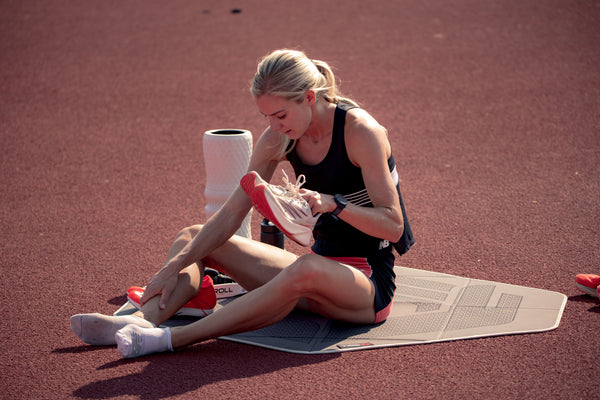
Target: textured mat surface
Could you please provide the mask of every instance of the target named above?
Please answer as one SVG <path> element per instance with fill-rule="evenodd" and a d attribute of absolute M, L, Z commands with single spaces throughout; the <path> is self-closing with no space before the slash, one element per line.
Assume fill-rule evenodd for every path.
<path fill-rule="evenodd" d="M 371 326 L 360 326 L 343 323 L 306 313 L 295 312 L 275 325 L 251 332 L 223 337 L 223 339 L 294 353 L 327 353 L 455 340 L 502 335 L 541 332 L 558 327 L 567 297 L 561 293 L 526 287 L 473 279 L 433 272 L 396 266 L 397 289 L 391 314 L 385 322 Z M 165 324 L 172 326 L 187 323 L 193 320 L 185 318 L 175 318 Z M 218 307 L 222 307 L 235 298 L 220 300 Z M 127 312 L 127 305 L 118 312 Z"/>

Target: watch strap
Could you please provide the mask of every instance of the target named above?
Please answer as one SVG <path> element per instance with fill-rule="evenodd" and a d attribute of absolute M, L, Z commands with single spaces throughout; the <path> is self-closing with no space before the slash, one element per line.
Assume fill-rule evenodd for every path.
<path fill-rule="evenodd" d="M 348 203 L 344 196 L 340 195 L 341 194 L 336 194 L 334 197 L 334 202 L 335 200 L 337 206 L 335 210 L 330 213 L 335 217 L 344 210 Z"/>

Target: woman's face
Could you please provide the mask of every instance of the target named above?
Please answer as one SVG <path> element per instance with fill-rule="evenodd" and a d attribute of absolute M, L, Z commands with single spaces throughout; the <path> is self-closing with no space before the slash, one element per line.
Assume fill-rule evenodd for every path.
<path fill-rule="evenodd" d="M 300 138 L 305 133 L 308 128 L 312 118 L 312 111 L 310 105 L 310 96 L 306 96 L 303 102 L 299 103 L 285 99 L 279 96 L 266 94 L 256 98 L 256 103 L 260 112 L 266 117 L 269 122 L 271 131 L 283 133 L 293 140 Z"/>

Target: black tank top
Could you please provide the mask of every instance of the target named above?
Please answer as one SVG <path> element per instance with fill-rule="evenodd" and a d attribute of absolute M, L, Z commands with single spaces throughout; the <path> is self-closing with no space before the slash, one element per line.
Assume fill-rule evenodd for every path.
<path fill-rule="evenodd" d="M 306 178 L 305 188 L 332 195 L 338 193 L 344 195 L 350 203 L 361 206 L 373 207 L 365 186 L 360 168 L 353 165 L 347 154 L 344 135 L 345 119 L 348 110 L 356 107 L 346 104 L 338 104 L 335 113 L 331 147 L 325 157 L 318 165 L 305 165 L 298 157 L 295 147 L 287 154 L 287 158 L 290 162 L 297 176 L 303 174 Z M 390 251 L 391 247 L 389 242 L 366 234 L 327 213 L 320 217 L 313 231 L 315 242 L 312 249 L 315 253 L 330 257 L 343 256 L 367 257 L 379 251 Z M 401 238 L 397 243 L 393 244 L 399 254 L 405 253 L 414 242 L 412 232 L 406 214 L 399 187 L 394 158 L 390 156 L 388 160 L 388 165 L 397 189 L 404 221 L 404 232 Z"/>

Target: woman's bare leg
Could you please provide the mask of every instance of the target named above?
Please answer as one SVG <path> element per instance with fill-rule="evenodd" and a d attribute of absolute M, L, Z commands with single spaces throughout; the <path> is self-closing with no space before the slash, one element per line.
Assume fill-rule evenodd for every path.
<path fill-rule="evenodd" d="M 258 329 L 275 323 L 287 316 L 298 304 L 303 308 L 308 308 L 305 298 L 309 299 L 313 310 L 328 317 L 356 323 L 372 323 L 375 319 L 375 312 L 373 307 L 374 289 L 372 283 L 358 270 L 315 255 L 305 255 L 296 262 L 267 283 L 237 299 L 222 309 L 192 324 L 171 329 L 170 337 L 173 348 L 179 348 L 197 342 L 226 335 Z"/>
<path fill-rule="evenodd" d="M 239 298 L 220 310 L 190 325 L 168 329 L 145 329 L 132 325 L 127 326 L 116 333 L 119 353 L 126 358 L 136 357 L 152 353 L 167 351 L 205 340 L 235 333 L 250 331 L 273 324 L 286 316 L 296 306 L 307 308 L 307 299 L 310 300 L 310 308 L 328 317 L 355 323 L 372 323 L 376 320 L 373 302 L 375 290 L 370 280 L 361 272 L 353 268 L 313 254 L 309 254 L 301 257 L 291 265 L 279 273 L 270 281 Z"/>
<path fill-rule="evenodd" d="M 361 272 L 353 268 L 313 254 L 307 254 L 279 273 L 270 281 L 239 298 L 220 310 L 190 325 L 168 329 L 144 329 L 133 325 L 127 326 L 116 333 L 119 354 L 127 358 L 136 357 L 156 352 L 168 351 L 208 339 L 230 334 L 258 329 L 272 324 L 282 319 L 297 305 L 307 309 L 307 298 L 312 310 L 331 318 L 357 323 L 373 323 L 375 319 L 375 311 L 373 306 L 374 290 L 372 282 Z"/>

